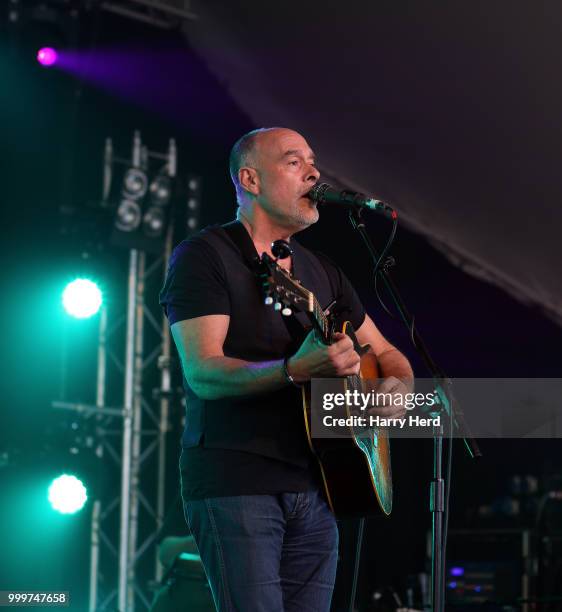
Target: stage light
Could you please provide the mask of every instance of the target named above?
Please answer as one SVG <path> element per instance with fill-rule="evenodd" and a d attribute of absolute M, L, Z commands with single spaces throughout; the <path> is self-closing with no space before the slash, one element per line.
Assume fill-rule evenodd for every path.
<path fill-rule="evenodd" d="M 163 209 L 157 206 L 151 206 L 144 215 L 143 222 L 143 227 L 145 235 L 149 237 L 154 238 L 161 236 L 163 233 L 165 225 L 165 217 Z"/>
<path fill-rule="evenodd" d="M 67 285 L 63 292 L 62 301 L 64 307 L 67 313 L 74 317 L 79 319 L 91 317 L 97 313 L 101 306 L 102 302 L 102 293 L 98 286 L 93 282 L 87 279 L 76 279 Z"/>
<path fill-rule="evenodd" d="M 124 232 L 131 232 L 137 229 L 141 222 L 142 214 L 140 206 L 137 202 L 133 200 L 126 199 L 122 200 L 117 210 L 117 215 L 115 221 L 116 228 Z"/>
<path fill-rule="evenodd" d="M 149 190 L 150 190 L 151 202 L 156 206 L 163 206 L 167 205 L 171 197 L 171 181 L 170 177 L 163 175 L 159 175 L 151 182 Z"/>
<path fill-rule="evenodd" d="M 47 67 L 51 66 L 56 63 L 57 59 L 57 53 L 54 48 L 48 47 L 43 47 L 38 51 L 37 56 L 37 61 L 43 66 Z"/>
<path fill-rule="evenodd" d="M 199 228 L 199 219 L 201 203 L 201 182 L 200 177 L 194 176 L 188 177 L 187 190 L 187 209 L 186 222 L 188 233 L 193 233 Z"/>
<path fill-rule="evenodd" d="M 123 180 L 124 196 L 134 199 L 139 199 L 143 198 L 147 191 L 148 181 L 146 174 L 141 170 L 137 168 L 131 168 L 126 171 Z"/>
<path fill-rule="evenodd" d="M 77 512 L 83 508 L 87 500 L 87 490 L 83 483 L 76 477 L 68 474 L 63 474 L 52 481 L 48 490 L 48 499 L 53 509 L 62 514 L 72 514 Z"/>

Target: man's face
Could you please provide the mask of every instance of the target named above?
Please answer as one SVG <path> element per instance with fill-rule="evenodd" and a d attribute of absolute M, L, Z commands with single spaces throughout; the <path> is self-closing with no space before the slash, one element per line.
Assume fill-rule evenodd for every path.
<path fill-rule="evenodd" d="M 279 225 L 295 230 L 302 230 L 319 220 L 319 216 L 316 204 L 304 196 L 319 179 L 319 173 L 314 164 L 314 154 L 303 137 L 296 132 L 286 129 L 278 129 L 260 134 L 255 146 L 254 159 L 258 180 L 257 202 Z"/>

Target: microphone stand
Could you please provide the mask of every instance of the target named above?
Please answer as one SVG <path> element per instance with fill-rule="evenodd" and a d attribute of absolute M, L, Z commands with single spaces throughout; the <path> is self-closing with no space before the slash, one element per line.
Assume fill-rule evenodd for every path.
<path fill-rule="evenodd" d="M 436 383 L 437 393 L 453 425 L 461 433 L 466 448 L 471 458 L 481 457 L 480 450 L 467 425 L 461 408 L 456 402 L 452 392 L 452 382 L 432 358 L 426 345 L 414 325 L 414 318 L 407 308 L 392 278 L 382 262 L 378 274 L 382 279 L 397 309 L 404 324 L 410 333 L 413 344 Z M 445 482 L 442 469 L 443 457 L 443 430 L 440 426 L 439 430 L 434 431 L 433 442 L 433 476 L 430 486 L 430 510 L 432 514 L 432 561 L 431 598 L 433 612 L 443 612 L 445 603 L 445 579 L 444 537 L 443 522 L 445 511 Z M 378 260 L 378 255 L 370 238 L 367 233 L 362 217 L 363 207 L 354 206 L 350 208 L 349 217 L 352 225 L 362 238 L 375 264 Z M 448 443 L 452 444 L 452 436 Z"/>

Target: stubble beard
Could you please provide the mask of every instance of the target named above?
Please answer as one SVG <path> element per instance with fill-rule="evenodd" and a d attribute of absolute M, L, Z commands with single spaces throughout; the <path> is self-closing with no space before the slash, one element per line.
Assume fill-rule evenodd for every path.
<path fill-rule="evenodd" d="M 303 210 L 302 204 L 298 200 L 293 208 L 290 217 L 295 226 L 305 229 L 319 220 L 319 213 L 317 208 L 310 203 L 309 202 L 307 210 Z"/>

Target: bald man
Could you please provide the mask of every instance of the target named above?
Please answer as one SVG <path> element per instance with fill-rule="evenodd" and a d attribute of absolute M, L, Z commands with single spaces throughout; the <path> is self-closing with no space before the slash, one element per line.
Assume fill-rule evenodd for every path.
<path fill-rule="evenodd" d="M 252 264 L 263 251 L 271 255 L 271 243 L 280 239 L 291 242 L 292 256 L 280 261 L 325 306 L 336 300 L 336 307 L 353 324 L 361 344 L 369 343 L 385 377 L 395 380 L 395 391 L 400 389 L 399 379 L 412 378 L 412 371 L 405 357 L 384 338 L 364 309 L 353 287 L 340 269 L 322 254 L 309 252 L 292 237 L 319 220 L 316 204 L 305 196 L 319 179 L 314 153 L 303 136 L 287 128 L 257 129 L 243 136 L 233 146 L 229 165 L 238 203 L 237 220 L 222 227 L 210 227 L 180 244 L 174 251 L 161 298 L 182 363 L 187 410 L 180 463 L 185 516 L 196 541 L 208 577 L 217 610 L 250 612 L 329 611 L 336 571 L 338 535 L 335 519 L 324 498 L 318 464 L 308 445 L 303 421 L 300 386 L 315 377 L 341 377 L 358 373 L 360 360 L 349 337 L 336 332 L 329 347 L 318 341 L 314 332 L 307 332 L 301 315 L 284 318 L 263 303 Z M 397 407 L 391 417 L 403 416 L 403 408 Z"/>

